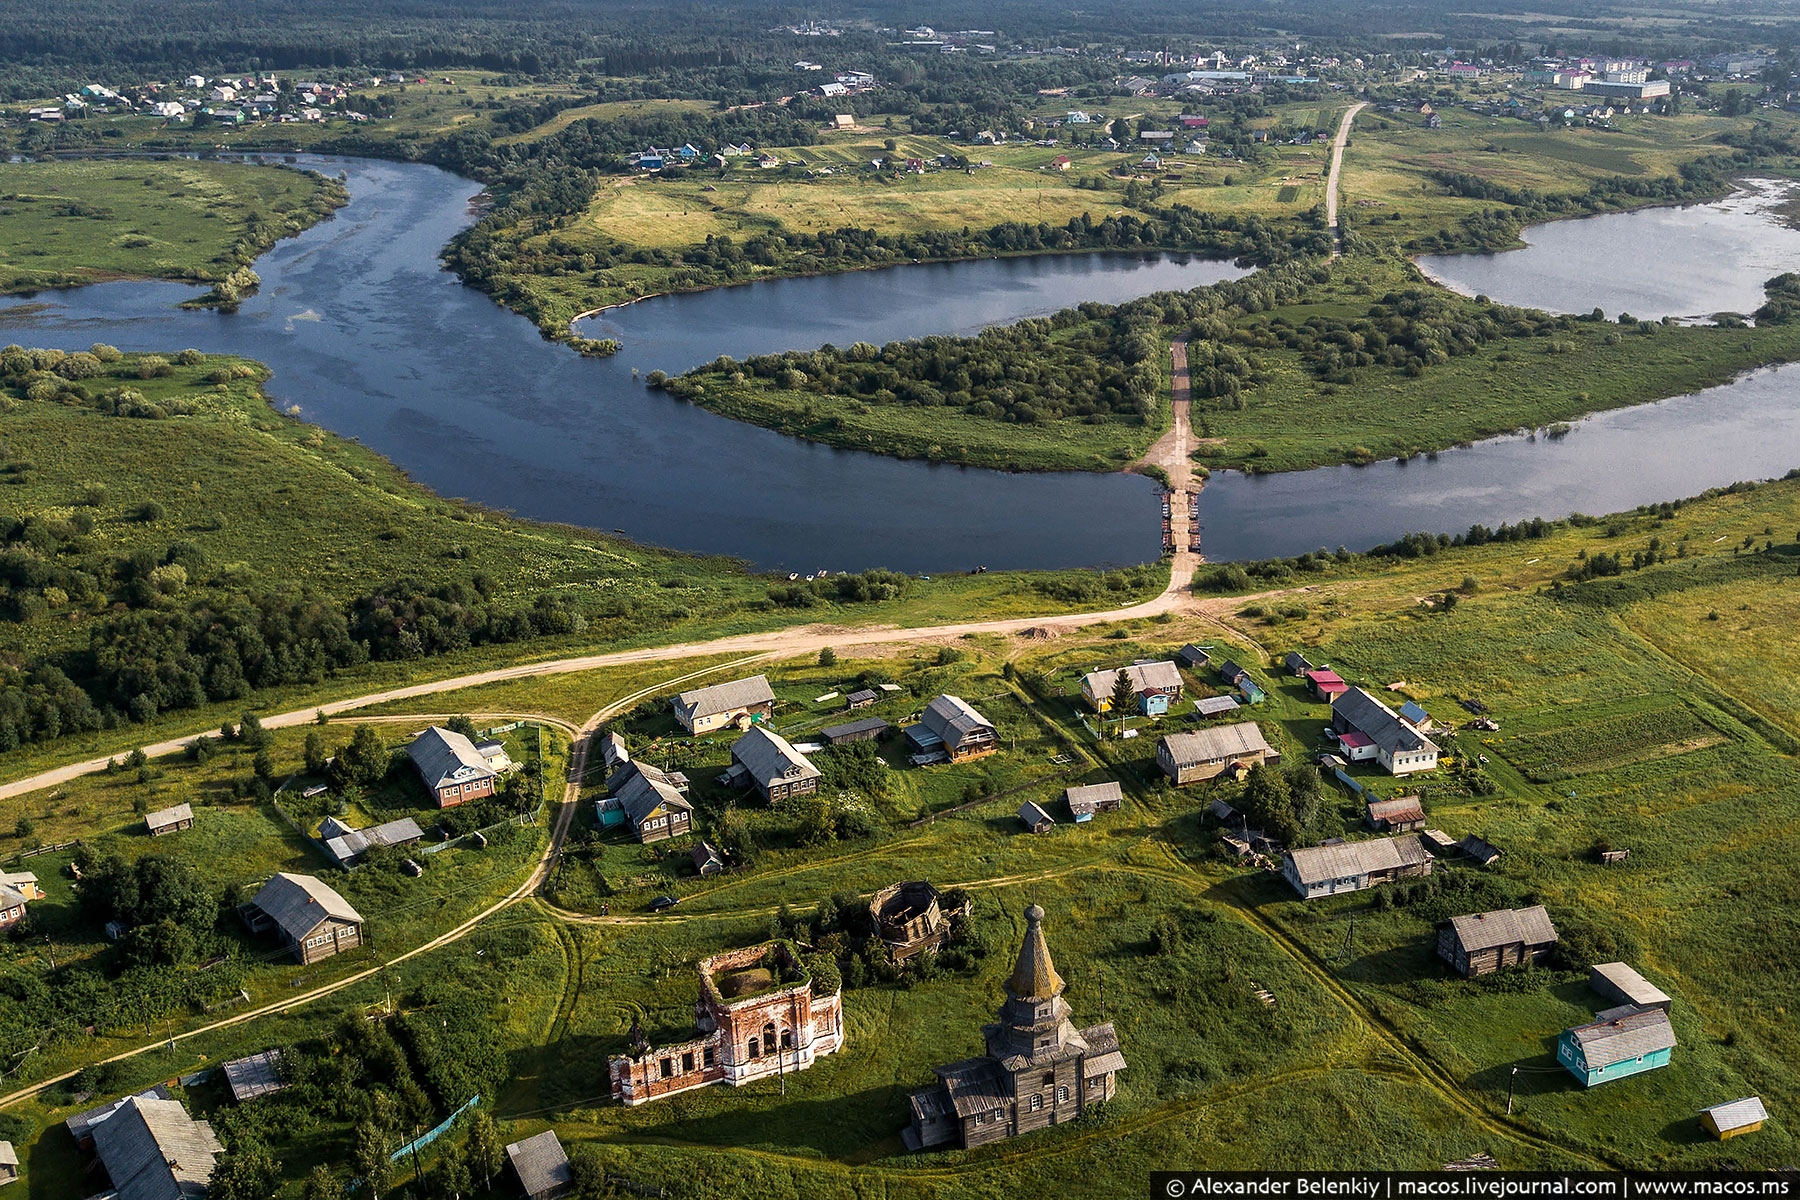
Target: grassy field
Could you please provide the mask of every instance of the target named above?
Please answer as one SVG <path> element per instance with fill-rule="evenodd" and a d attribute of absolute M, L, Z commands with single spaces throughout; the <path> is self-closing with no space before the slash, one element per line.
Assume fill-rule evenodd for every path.
<path fill-rule="evenodd" d="M 1729 382 L 1748 369 L 1800 358 L 1800 327 L 1773 325 L 1750 329 L 1662 325 L 1626 328 L 1603 322 L 1579 322 L 1548 337 L 1510 337 L 1492 341 L 1413 375 L 1381 365 L 1358 369 L 1350 384 L 1327 382 L 1308 369 L 1295 352 L 1260 338 L 1277 321 L 1300 327 L 1313 317 L 1355 321 L 1391 290 L 1418 288 L 1444 295 L 1401 259 L 1349 256 L 1330 266 L 1330 278 L 1299 302 L 1235 319 L 1237 334 L 1262 361 L 1255 386 L 1246 389 L 1241 410 L 1195 402 L 1193 420 L 1201 442 L 1194 458 L 1209 467 L 1265 471 L 1301 470 L 1324 464 L 1405 457 L 1515 430 L 1546 428 L 1591 412 L 1640 404 Z M 1483 316 L 1483 305 L 1454 300 L 1473 320 Z"/>
<path fill-rule="evenodd" d="M 0 292 L 14 293 L 124 278 L 219 281 L 281 239 L 297 233 L 326 216 L 344 200 L 341 186 L 316 174 L 281 167 L 169 160 L 0 163 Z"/>

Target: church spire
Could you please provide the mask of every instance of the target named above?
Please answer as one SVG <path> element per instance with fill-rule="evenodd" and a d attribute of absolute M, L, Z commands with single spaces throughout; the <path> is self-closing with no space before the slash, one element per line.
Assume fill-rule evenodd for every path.
<path fill-rule="evenodd" d="M 1008 992 L 1020 999 L 1042 1000 L 1060 996 L 1065 987 L 1064 982 L 1055 970 L 1042 929 L 1044 910 L 1033 903 L 1025 911 L 1027 929 L 1014 970 L 1006 985 Z"/>

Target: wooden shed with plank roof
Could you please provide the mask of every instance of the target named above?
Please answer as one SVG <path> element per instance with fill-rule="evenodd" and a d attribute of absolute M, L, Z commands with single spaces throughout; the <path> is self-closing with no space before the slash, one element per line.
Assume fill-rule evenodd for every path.
<path fill-rule="evenodd" d="M 1753 1096 L 1710 1107 L 1702 1111 L 1700 1118 L 1702 1126 L 1720 1140 L 1724 1140 L 1761 1129 L 1767 1118 L 1766 1109 L 1760 1097 Z"/>

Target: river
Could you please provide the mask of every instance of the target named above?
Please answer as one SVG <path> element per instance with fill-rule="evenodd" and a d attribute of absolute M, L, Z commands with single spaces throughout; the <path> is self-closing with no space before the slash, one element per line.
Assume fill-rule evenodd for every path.
<path fill-rule="evenodd" d="M 309 157 L 303 164 L 348 175 L 351 202 L 332 219 L 280 244 L 255 264 L 265 284 L 235 315 L 175 308 L 197 289 L 173 284 L 114 283 L 0 302 L 0 340 L 77 349 L 100 340 L 131 350 L 173 351 L 189 346 L 268 362 L 274 402 L 383 453 L 432 489 L 533 518 L 623 531 L 642 542 L 739 557 L 770 570 L 1041 568 L 1141 563 L 1160 552 L 1154 484 L 1129 475 L 1019 474 L 909 462 L 814 445 L 714 416 L 641 386 L 632 369 L 679 371 L 717 357 L 972 330 L 1090 300 L 1115 301 L 1240 275 L 1231 265 L 1173 256 L 1069 256 L 921 265 L 781 281 L 643 301 L 582 322 L 585 335 L 619 337 L 625 348 L 613 360 L 583 360 L 437 267 L 437 252 L 470 217 L 476 184 L 428 166 Z M 1800 467 L 1800 366 L 1755 373 L 1731 385 L 1581 420 L 1563 437 L 1507 437 L 1410 461 L 1262 476 L 1216 473 L 1201 495 L 1202 549 L 1212 561 L 1290 555 L 1324 546 L 1362 548 L 1416 530 L 1456 532 L 1470 525 L 1621 510 Z M 1569 243 L 1560 277 L 1612 280 L 1565 306 L 1659 315 L 1632 247 L 1683 229 L 1716 229 L 1715 210 L 1768 226 L 1767 207 L 1722 205 L 1647 210 L 1567 224 L 1584 229 L 1609 221 L 1607 238 Z M 1433 266 L 1465 287 L 1478 264 L 1486 294 L 1545 306 L 1542 262 L 1522 252 L 1434 261 Z M 1753 307 L 1736 292 L 1774 272 L 1775 262 L 1747 248 L 1687 312 Z M 1652 280 L 1694 265 L 1659 248 Z"/>
<path fill-rule="evenodd" d="M 1497 302 L 1561 313 L 1587 313 L 1598 307 L 1611 318 L 1625 312 L 1640 319 L 1706 320 L 1719 313 L 1750 314 L 1764 302 L 1763 283 L 1781 272 L 1800 270 L 1800 232 L 1782 222 L 1777 209 L 1792 196 L 1792 181 L 1746 178 L 1732 195 L 1706 204 L 1649 208 L 1531 226 L 1521 236 L 1527 247 L 1498 253 L 1424 256 L 1417 261 L 1428 276 L 1466 295 L 1485 295 Z"/>
<path fill-rule="evenodd" d="M 532 518 L 623 531 L 641 542 L 746 559 L 760 568 L 803 571 L 883 566 L 912 572 L 1131 564 L 1160 554 L 1156 485 L 1141 477 L 1085 473 L 1021 474 L 903 461 L 807 443 L 713 415 L 641 386 L 632 369 L 678 372 L 726 353 L 738 357 L 790 348 L 963 332 L 1092 300 L 1120 301 L 1162 290 L 1191 288 L 1246 273 L 1230 264 L 1181 256 L 1079 255 L 915 266 L 773 282 L 645 301 L 583 323 L 586 334 L 620 337 L 625 349 L 611 360 L 582 359 L 439 268 L 438 252 L 469 221 L 477 184 L 430 166 L 302 156 L 301 165 L 346 176 L 351 200 L 333 218 L 279 244 L 255 263 L 264 285 L 233 314 L 177 309 L 201 289 L 171 283 L 111 283 L 0 301 L 0 340 L 73 349 L 103 341 L 133 351 L 175 351 L 189 346 L 258 359 L 274 370 L 267 391 L 278 406 L 376 449 L 433 490 Z"/>

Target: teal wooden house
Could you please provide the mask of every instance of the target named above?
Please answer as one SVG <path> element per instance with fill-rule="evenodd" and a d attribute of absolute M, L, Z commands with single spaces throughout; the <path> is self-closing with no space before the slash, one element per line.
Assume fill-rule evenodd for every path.
<path fill-rule="evenodd" d="M 1262 703 L 1266 697 L 1264 690 L 1246 674 L 1240 677 L 1237 682 L 1238 690 L 1245 703 L 1253 705 Z"/>
<path fill-rule="evenodd" d="M 1659 1009 L 1642 1009 L 1628 1005 L 1600 1013 L 1596 1022 L 1564 1031 L 1558 1042 L 1557 1060 L 1587 1087 L 1668 1066 L 1677 1041 L 1666 1012 Z"/>

